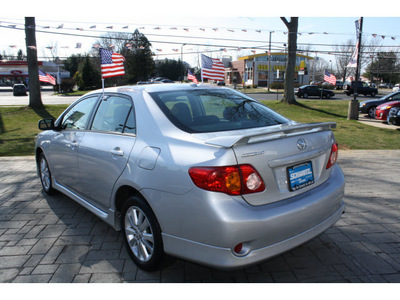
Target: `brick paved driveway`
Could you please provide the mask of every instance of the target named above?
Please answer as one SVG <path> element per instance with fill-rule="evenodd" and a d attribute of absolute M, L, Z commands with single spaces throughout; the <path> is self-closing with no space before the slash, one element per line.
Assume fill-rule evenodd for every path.
<path fill-rule="evenodd" d="M 103 222 L 67 197 L 60 195 L 50 197 L 42 193 L 39 180 L 36 175 L 34 157 L 0 157 L 0 282 L 182 282 L 386 282 L 400 282 L 400 177 L 398 176 L 400 151 L 341 151 L 339 162 L 346 176 L 347 181 L 345 201 L 347 206 L 345 215 L 336 225 L 318 237 L 295 249 L 253 267 L 231 272 L 220 271 L 172 258 L 165 267 L 160 271 L 150 273 L 139 270 L 130 260 L 124 248 L 121 235 Z"/>

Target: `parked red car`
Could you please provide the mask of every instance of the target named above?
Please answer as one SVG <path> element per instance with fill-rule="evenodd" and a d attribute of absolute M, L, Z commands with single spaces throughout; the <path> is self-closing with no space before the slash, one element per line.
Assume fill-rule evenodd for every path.
<path fill-rule="evenodd" d="M 392 107 L 400 107 L 400 101 L 391 101 L 393 102 L 388 102 L 380 105 L 376 108 L 375 115 L 375 119 L 378 119 L 383 121 L 387 121 L 387 117 L 389 112 Z"/>

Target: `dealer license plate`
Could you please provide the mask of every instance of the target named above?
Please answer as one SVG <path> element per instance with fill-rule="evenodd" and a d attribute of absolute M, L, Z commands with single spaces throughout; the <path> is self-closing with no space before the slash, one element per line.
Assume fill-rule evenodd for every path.
<path fill-rule="evenodd" d="M 290 167 L 287 168 L 288 182 L 288 186 L 290 191 L 296 191 L 300 189 L 310 185 L 314 183 L 314 178 L 313 174 L 312 163 L 310 162 L 306 162 Z"/>

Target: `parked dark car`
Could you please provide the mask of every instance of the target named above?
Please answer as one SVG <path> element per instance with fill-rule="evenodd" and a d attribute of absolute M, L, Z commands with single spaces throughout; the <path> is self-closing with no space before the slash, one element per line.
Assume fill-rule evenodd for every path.
<path fill-rule="evenodd" d="M 370 95 L 373 97 L 378 93 L 378 89 L 374 87 L 371 87 L 368 83 L 359 81 L 357 84 L 357 93 L 365 95 L 365 96 Z M 355 82 L 353 80 L 350 84 L 350 81 L 346 81 L 343 86 L 343 90 L 345 90 L 347 95 L 349 96 L 354 93 Z"/>
<path fill-rule="evenodd" d="M 343 81 L 336 81 L 335 88 L 337 90 L 342 90 L 343 89 L 343 85 L 344 85 Z"/>
<path fill-rule="evenodd" d="M 306 86 L 301 86 L 295 93 L 299 98 L 304 97 L 302 98 L 307 98 L 310 96 L 317 96 L 320 98 L 324 98 L 324 97 L 328 99 L 334 96 L 335 94 L 334 92 L 330 90 L 324 89 L 315 85 L 304 85 Z"/>
<path fill-rule="evenodd" d="M 162 83 L 175 83 L 175 82 L 169 79 L 164 79 L 160 80 Z"/>
<path fill-rule="evenodd" d="M 369 117 L 374 118 L 375 118 L 375 113 L 376 107 L 387 102 L 396 101 L 400 101 L 400 91 L 399 91 L 387 95 L 381 98 L 377 99 L 368 100 L 360 102 L 359 107 L 359 111 L 364 114 L 368 114 Z"/>
<path fill-rule="evenodd" d="M 26 88 L 24 84 L 14 84 L 13 89 L 13 95 L 16 96 L 25 96 L 27 95 L 26 90 Z"/>
<path fill-rule="evenodd" d="M 388 123 L 394 125 L 400 126 L 400 107 L 394 107 L 390 109 L 387 119 Z"/>

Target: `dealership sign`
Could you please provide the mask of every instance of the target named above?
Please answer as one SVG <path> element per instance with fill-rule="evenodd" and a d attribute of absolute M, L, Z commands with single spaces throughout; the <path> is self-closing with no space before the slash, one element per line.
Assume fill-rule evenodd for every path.
<path fill-rule="evenodd" d="M 23 71 L 17 70 L 12 70 L 9 72 L 13 75 L 22 75 L 23 73 Z"/>

